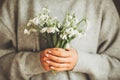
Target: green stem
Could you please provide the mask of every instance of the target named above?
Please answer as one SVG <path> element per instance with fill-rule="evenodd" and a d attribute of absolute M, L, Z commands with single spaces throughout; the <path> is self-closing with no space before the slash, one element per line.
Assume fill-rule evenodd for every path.
<path fill-rule="evenodd" d="M 61 43 L 60 47 L 63 48 L 64 48 L 64 46 L 65 40 L 62 40 Z"/>
<path fill-rule="evenodd" d="M 50 37 L 51 47 L 55 47 L 54 46 L 53 34 L 52 33 L 48 36 Z"/>
<path fill-rule="evenodd" d="M 58 42 L 60 41 L 58 41 L 55 47 L 58 48 L 59 48 L 60 43 Z"/>
<path fill-rule="evenodd" d="M 66 44 L 69 42 L 65 41 L 64 42 L 62 46 L 63 50 L 64 49 L 66 48 Z"/>
<path fill-rule="evenodd" d="M 51 47 L 51 44 L 49 35 L 46 33 L 46 36 L 49 37 L 45 39 L 47 39 L 48 46 Z"/>
<path fill-rule="evenodd" d="M 56 71 L 55 70 L 51 70 L 54 75 L 56 75 Z"/>
<path fill-rule="evenodd" d="M 57 40 L 57 34 L 53 34 L 52 39 L 53 37 L 53 46 L 55 47 Z"/>
<path fill-rule="evenodd" d="M 61 43 L 61 39 L 59 39 L 56 44 L 55 46 L 56 48 L 60 48 L 61 46 L 60 47 Z"/>

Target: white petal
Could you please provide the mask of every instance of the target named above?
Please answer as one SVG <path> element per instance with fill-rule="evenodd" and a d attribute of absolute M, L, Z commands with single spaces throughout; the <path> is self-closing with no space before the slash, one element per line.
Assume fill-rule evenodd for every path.
<path fill-rule="evenodd" d="M 37 32 L 37 30 L 35 29 L 31 29 L 31 32 Z"/>
<path fill-rule="evenodd" d="M 67 35 L 63 34 L 62 35 L 61 33 L 60 38 L 64 40 L 64 39 L 67 40 Z"/>
<path fill-rule="evenodd" d="M 38 25 L 39 23 L 39 19 L 37 17 L 32 20 L 35 25 Z"/>
<path fill-rule="evenodd" d="M 27 26 L 31 26 L 29 25 L 33 24 L 29 21 L 27 24 Z"/>
<path fill-rule="evenodd" d="M 29 36 L 30 32 L 30 31 L 26 29 L 24 29 L 24 34 L 28 34 Z"/>
<path fill-rule="evenodd" d="M 47 30 L 46 26 L 45 28 L 44 28 L 41 30 L 40 31 L 41 33 L 45 33 Z"/>
<path fill-rule="evenodd" d="M 43 8 L 43 12 L 44 11 L 50 12 L 50 10 L 46 8 Z"/>

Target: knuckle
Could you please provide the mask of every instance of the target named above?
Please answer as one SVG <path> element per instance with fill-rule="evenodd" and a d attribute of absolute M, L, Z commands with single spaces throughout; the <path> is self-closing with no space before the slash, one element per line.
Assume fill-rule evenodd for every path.
<path fill-rule="evenodd" d="M 63 55 L 59 52 L 58 51 L 58 56 L 62 56 Z"/>
<path fill-rule="evenodd" d="M 42 60 L 45 61 L 48 59 L 45 57 L 43 57 Z"/>

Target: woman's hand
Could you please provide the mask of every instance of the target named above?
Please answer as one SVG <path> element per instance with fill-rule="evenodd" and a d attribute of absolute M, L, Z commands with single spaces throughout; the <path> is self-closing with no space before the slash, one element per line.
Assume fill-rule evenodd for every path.
<path fill-rule="evenodd" d="M 43 51 L 44 57 L 44 59 L 40 60 L 45 62 L 42 62 L 43 64 L 44 69 L 47 70 L 51 70 L 52 69 L 56 71 L 61 71 L 72 70 L 76 64 L 78 59 L 78 56 L 76 50 L 72 48 L 67 49 L 55 48 L 48 48 L 50 49 L 45 49 L 47 50 Z"/>
<path fill-rule="evenodd" d="M 44 69 L 47 71 L 51 70 L 50 65 L 45 62 L 48 60 L 50 60 L 45 56 L 49 51 L 49 49 L 47 49 L 43 50 L 40 54 L 40 61 Z"/>

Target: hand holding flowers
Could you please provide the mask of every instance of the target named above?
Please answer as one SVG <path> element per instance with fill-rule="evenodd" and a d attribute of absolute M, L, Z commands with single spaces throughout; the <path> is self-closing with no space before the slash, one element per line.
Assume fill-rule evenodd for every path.
<path fill-rule="evenodd" d="M 66 49 L 66 45 L 70 43 L 73 39 L 77 37 L 81 38 L 85 33 L 87 29 L 80 25 L 85 22 L 86 22 L 86 19 L 84 17 L 82 20 L 78 21 L 78 20 L 75 15 L 76 14 L 72 14 L 72 15 L 68 13 L 66 14 L 64 19 L 62 23 L 59 22 L 56 17 L 52 18 L 49 13 L 49 10 L 47 8 L 43 8 L 43 12 L 42 12 L 36 17 L 28 21 L 27 25 L 24 30 L 24 33 L 30 35 L 32 33 L 38 33 L 42 35 L 42 37 L 46 39 L 48 44 L 48 46 L 49 48 L 42 51 L 41 52 L 40 56 L 40 60 L 42 64 L 42 65 L 46 71 L 53 70 L 57 71 L 61 71 L 72 70 L 76 63 L 78 58 L 77 53 L 75 49 L 71 48 Z"/>
<path fill-rule="evenodd" d="M 76 50 L 72 48 L 63 49 L 61 48 L 48 48 L 50 49 L 45 49 L 45 50 L 41 52 L 41 62 L 43 66 L 46 71 L 52 70 L 59 71 L 65 71 L 72 70 L 76 64 L 78 59 L 78 56 Z"/>

